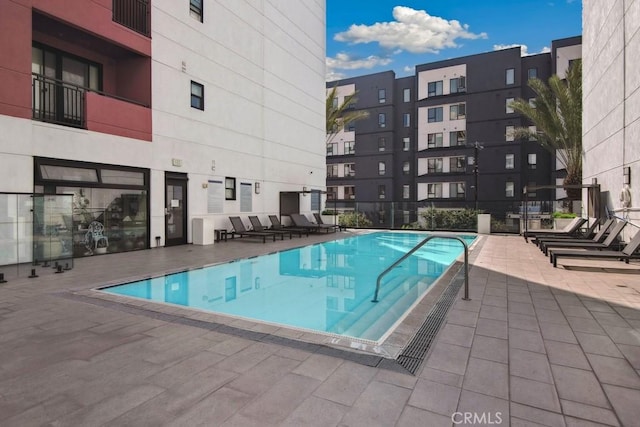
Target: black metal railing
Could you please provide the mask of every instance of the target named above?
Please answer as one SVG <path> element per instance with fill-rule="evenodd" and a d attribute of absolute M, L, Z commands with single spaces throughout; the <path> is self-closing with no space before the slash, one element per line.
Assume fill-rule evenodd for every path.
<path fill-rule="evenodd" d="M 55 79 L 50 78 L 37 74 L 32 74 L 32 104 L 33 118 L 37 120 L 69 126 L 85 128 L 85 90 L 78 86 Z"/>
<path fill-rule="evenodd" d="M 118 23 L 146 36 L 150 36 L 149 13 L 149 0 L 113 0 L 113 21 Z"/>

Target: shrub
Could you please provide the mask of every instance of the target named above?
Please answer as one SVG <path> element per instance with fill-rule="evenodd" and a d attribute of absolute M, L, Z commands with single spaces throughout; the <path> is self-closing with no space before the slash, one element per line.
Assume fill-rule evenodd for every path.
<path fill-rule="evenodd" d="M 574 213 L 557 211 L 553 213 L 553 218 L 562 219 L 571 219 L 576 217 L 578 215 Z"/>
<path fill-rule="evenodd" d="M 367 218 L 363 213 L 357 212 L 349 212 L 340 214 L 338 221 L 340 225 L 348 227 L 369 227 L 372 225 L 372 221 Z"/>
<path fill-rule="evenodd" d="M 321 215 L 335 215 L 337 211 L 326 209 L 321 212 Z"/>
<path fill-rule="evenodd" d="M 457 209 L 453 210 L 430 208 L 422 213 L 426 226 L 427 230 L 443 229 L 444 230 L 477 230 L 477 215 L 481 212 L 473 209 Z"/>

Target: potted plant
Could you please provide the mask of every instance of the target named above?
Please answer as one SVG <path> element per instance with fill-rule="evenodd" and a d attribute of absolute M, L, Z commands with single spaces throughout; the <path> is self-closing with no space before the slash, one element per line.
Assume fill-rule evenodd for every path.
<path fill-rule="evenodd" d="M 105 239 L 101 239 L 97 241 L 96 248 L 94 252 L 97 254 L 103 254 L 107 253 L 107 242 Z"/>
<path fill-rule="evenodd" d="M 337 212 L 330 210 L 326 209 L 321 212 L 321 216 L 322 220 L 325 224 L 330 224 L 335 225 L 336 223 Z"/>
<path fill-rule="evenodd" d="M 557 211 L 553 213 L 554 225 L 554 229 L 558 230 L 562 229 L 568 225 L 576 217 L 576 213 L 570 213 Z"/>

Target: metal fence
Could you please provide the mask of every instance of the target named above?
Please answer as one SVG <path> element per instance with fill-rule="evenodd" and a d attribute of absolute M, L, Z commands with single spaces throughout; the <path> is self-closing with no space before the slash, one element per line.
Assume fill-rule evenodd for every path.
<path fill-rule="evenodd" d="M 149 0 L 113 0 L 113 21 L 118 23 L 146 36 L 150 36 L 149 13 Z"/>

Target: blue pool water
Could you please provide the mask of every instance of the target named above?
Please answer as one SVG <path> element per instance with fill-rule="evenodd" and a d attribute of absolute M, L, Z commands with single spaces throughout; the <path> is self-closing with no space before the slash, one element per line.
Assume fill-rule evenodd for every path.
<path fill-rule="evenodd" d="M 324 332 L 375 341 L 379 341 L 385 334 L 428 289 L 431 285 L 464 250 L 459 241 L 435 238 L 386 275 L 382 282 L 378 303 L 371 303 L 378 275 L 422 240 L 427 234 L 412 232 L 375 232 L 271 254 L 106 288 L 105 292 L 186 306 L 194 308 L 303 329 Z M 462 236 L 470 246 L 475 236 Z"/>

